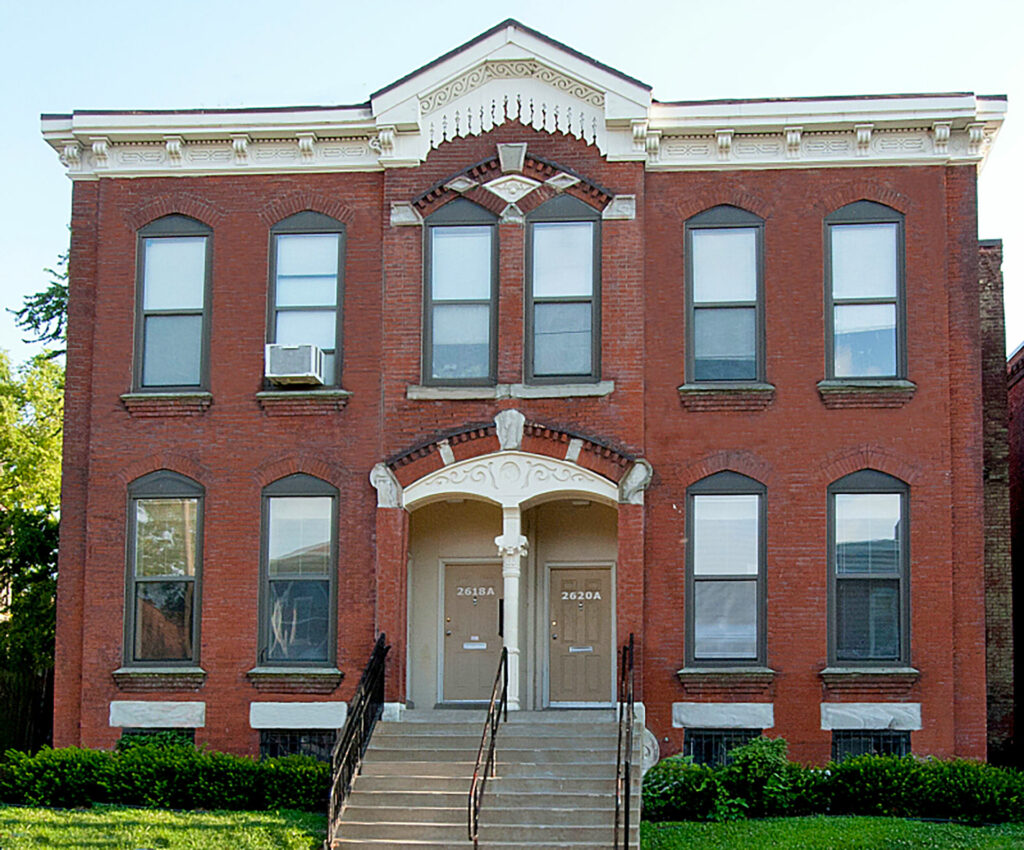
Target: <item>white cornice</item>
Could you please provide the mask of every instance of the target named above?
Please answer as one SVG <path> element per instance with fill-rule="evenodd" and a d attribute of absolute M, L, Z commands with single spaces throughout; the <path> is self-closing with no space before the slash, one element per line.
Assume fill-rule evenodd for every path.
<path fill-rule="evenodd" d="M 263 109 L 121 112 L 90 111 L 42 117 L 42 132 L 75 180 L 119 177 L 367 171 L 420 165 L 436 146 L 454 138 L 481 134 L 513 119 L 543 132 L 568 134 L 595 145 L 610 161 L 638 161 L 651 171 L 672 171 L 983 163 L 1005 117 L 1006 99 L 962 93 L 665 103 L 653 102 L 649 88 L 513 22 L 506 24 L 372 96 L 368 105 Z"/>

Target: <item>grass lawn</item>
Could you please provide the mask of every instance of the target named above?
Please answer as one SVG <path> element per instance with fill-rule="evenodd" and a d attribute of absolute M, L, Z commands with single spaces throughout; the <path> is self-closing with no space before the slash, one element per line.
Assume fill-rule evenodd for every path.
<path fill-rule="evenodd" d="M 326 833 L 326 816 L 295 811 L 259 812 L 174 812 L 106 806 L 96 806 L 88 810 L 65 810 L 0 806 L 0 850 L 24 850 L 48 847 L 87 850 L 106 847 L 110 850 L 315 850 L 321 846 Z"/>
<path fill-rule="evenodd" d="M 881 817 L 820 817 L 809 817 L 748 820 L 720 823 L 687 822 L 679 823 L 641 823 L 642 850 L 674 850 L 678 848 L 701 850 L 734 850 L 738 848 L 762 848 L 779 847 L 789 850 L 886 850 L 893 848 L 934 848 L 938 850 L 995 850 L 999 848 L 1024 848 L 1024 825 L 976 827 L 942 823 L 928 823 Z"/>

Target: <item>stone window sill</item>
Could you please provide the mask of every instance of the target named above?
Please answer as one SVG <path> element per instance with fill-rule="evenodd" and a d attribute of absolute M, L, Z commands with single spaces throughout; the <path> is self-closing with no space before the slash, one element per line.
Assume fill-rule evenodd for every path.
<path fill-rule="evenodd" d="M 818 382 L 817 387 L 819 395 L 825 407 L 831 409 L 860 408 L 900 408 L 907 404 L 915 395 L 917 387 L 912 381 L 898 379 L 831 379 Z"/>
<path fill-rule="evenodd" d="M 827 688 L 832 691 L 857 690 L 868 690 L 896 694 L 907 694 L 920 677 L 920 671 L 910 666 L 894 665 L 892 666 L 830 666 L 820 670 L 819 675 Z"/>
<path fill-rule="evenodd" d="M 322 389 L 318 390 L 295 390 L 289 391 L 269 390 L 256 393 L 256 400 L 267 415 L 317 415 L 330 413 L 343 409 L 347 404 L 352 392 L 342 389 Z"/>
<path fill-rule="evenodd" d="M 123 691 L 142 692 L 187 690 L 196 691 L 203 686 L 207 673 L 199 666 L 178 667 L 174 666 L 158 667 L 130 667 L 126 666 L 113 671 L 112 675 L 119 689 Z"/>
<path fill-rule="evenodd" d="M 202 391 L 184 392 L 151 393 L 147 392 L 127 393 L 120 396 L 120 400 L 132 418 L 152 418 L 202 415 L 211 406 L 213 398 L 211 393 Z"/>
<path fill-rule="evenodd" d="M 718 411 L 722 410 L 753 411 L 766 409 L 774 400 L 775 386 L 769 383 L 759 382 L 724 382 L 688 383 L 677 388 L 683 408 L 696 411 Z"/>
<path fill-rule="evenodd" d="M 448 401 L 469 400 L 494 400 L 514 398 L 529 399 L 587 397 L 602 397 L 610 395 L 616 387 L 613 380 L 590 383 L 577 383 L 530 385 L 519 383 L 488 386 L 436 386 L 408 385 L 407 390 L 407 398 L 411 400 L 433 401 L 438 400 Z"/>
<path fill-rule="evenodd" d="M 691 683 L 698 684 L 706 683 L 723 684 L 746 684 L 751 683 L 766 684 L 771 683 L 775 675 L 775 671 L 771 668 L 759 666 L 735 666 L 733 667 L 689 667 L 677 671 L 678 678 L 685 684 Z"/>
<path fill-rule="evenodd" d="M 256 690 L 278 693 L 332 693 L 338 686 L 344 677 L 344 673 L 335 667 L 315 667 L 311 668 L 259 666 L 248 671 L 246 675 Z"/>

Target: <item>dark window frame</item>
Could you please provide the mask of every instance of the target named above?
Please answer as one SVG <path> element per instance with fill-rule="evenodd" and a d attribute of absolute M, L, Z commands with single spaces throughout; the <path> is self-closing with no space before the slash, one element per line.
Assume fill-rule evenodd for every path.
<path fill-rule="evenodd" d="M 426 386 L 493 386 L 497 381 L 499 264 L 499 244 L 498 217 L 483 207 L 464 198 L 457 198 L 443 206 L 424 220 L 423 235 L 423 272 L 422 363 L 422 384 Z M 433 377 L 433 320 L 432 274 L 433 260 L 432 241 L 434 228 L 488 226 L 491 234 L 491 276 L 489 300 L 489 341 L 488 374 L 480 377 L 460 378 Z M 482 299 L 449 299 L 436 302 L 445 305 L 482 304 Z"/>
<path fill-rule="evenodd" d="M 911 733 L 907 731 L 897 731 L 885 729 L 859 729 L 857 730 L 833 730 L 831 744 L 831 761 L 836 762 L 866 754 L 880 755 L 892 755 L 900 758 L 912 753 Z M 867 742 L 868 746 L 851 746 Z M 850 752 L 852 748 L 863 752 Z"/>
<path fill-rule="evenodd" d="M 828 656 L 830 666 L 883 667 L 910 665 L 910 488 L 907 483 L 895 477 L 873 469 L 863 469 L 840 478 L 829 485 L 827 495 L 827 546 L 828 582 L 827 595 L 828 617 Z M 848 493 L 873 494 L 899 494 L 901 507 L 900 528 L 902 538 L 899 542 L 900 568 L 895 577 L 899 584 L 898 621 L 899 635 L 899 658 L 857 658 L 840 656 L 838 650 L 838 581 L 871 581 L 873 577 L 838 577 L 836 566 L 836 518 L 835 495 Z M 877 580 L 893 580 L 874 575 Z"/>
<path fill-rule="evenodd" d="M 338 259 L 336 283 L 335 328 L 334 375 L 324 375 L 326 387 L 340 387 L 343 368 L 343 326 L 345 279 L 345 263 L 347 244 L 347 233 L 345 223 L 324 214 L 309 210 L 305 210 L 286 217 L 272 226 L 269 235 L 269 272 L 267 306 L 267 343 L 276 343 L 276 317 L 278 312 L 313 310 L 326 312 L 328 308 L 303 306 L 279 308 L 277 304 L 277 237 L 281 235 L 338 234 Z M 275 390 L 289 390 L 287 386 L 272 385 Z M 300 391 L 309 387 L 296 387 Z"/>
<path fill-rule="evenodd" d="M 276 480 L 263 488 L 261 496 L 260 563 L 259 578 L 258 666 L 301 668 L 332 668 L 336 664 L 337 621 L 339 490 L 325 480 L 303 473 L 296 473 Z M 269 561 L 269 512 L 270 500 L 279 497 L 328 497 L 332 498 L 331 519 L 331 543 L 327 574 L 328 588 L 328 614 L 327 655 L 325 659 L 303 660 L 269 659 L 269 610 L 270 588 Z M 323 576 L 311 577 L 307 575 L 292 579 L 277 578 L 276 580 L 298 580 L 323 581 Z"/>
<path fill-rule="evenodd" d="M 524 376 L 527 383 L 535 385 L 547 385 L 571 383 L 597 383 L 601 377 L 602 241 L 602 213 L 572 195 L 560 194 L 538 206 L 526 215 L 525 288 L 524 308 L 525 312 Z M 533 292 L 534 251 L 534 225 L 540 223 L 566 223 L 570 222 L 590 222 L 593 226 L 593 286 L 590 298 L 578 296 L 535 298 Z M 536 303 L 591 303 L 591 372 L 587 374 L 536 375 L 534 367 L 535 363 L 534 307 Z"/>
<path fill-rule="evenodd" d="M 136 479 L 128 485 L 124 625 L 122 658 L 124 666 L 133 668 L 156 667 L 194 667 L 200 664 L 200 635 L 202 604 L 202 577 L 203 569 L 205 488 L 193 479 L 167 469 L 161 469 Z M 136 562 L 137 513 L 136 508 L 138 502 L 154 499 L 197 499 L 196 556 L 195 576 L 171 579 L 193 584 L 192 615 L 192 656 L 187 659 L 158 659 L 136 660 L 134 656 L 135 636 L 135 603 L 136 585 L 141 581 L 135 574 Z M 142 583 L 168 581 L 166 577 L 153 576 L 141 578 Z"/>
<path fill-rule="evenodd" d="M 763 729 L 757 728 L 686 728 L 684 732 L 683 755 L 691 757 L 695 763 L 715 767 L 726 766 L 732 762 L 727 753 L 731 750 L 749 743 L 763 734 Z M 702 757 L 710 748 L 713 752 L 712 758 L 708 759 Z"/>
<path fill-rule="evenodd" d="M 685 625 L 685 666 L 702 668 L 723 667 L 764 667 L 767 663 L 767 570 L 766 566 L 767 546 L 767 487 L 756 479 L 727 469 L 703 478 L 688 487 L 686 495 L 686 514 Z M 694 511 L 695 497 L 710 495 L 758 495 L 758 570 L 756 580 L 757 658 L 699 658 L 695 652 L 695 585 L 702 581 L 751 581 L 750 575 L 714 575 L 698 578 L 695 574 L 695 536 Z"/>
<path fill-rule="evenodd" d="M 174 213 L 153 220 L 138 230 L 136 236 L 136 267 L 135 322 L 133 391 L 159 393 L 190 392 L 202 391 L 209 387 L 209 359 L 213 258 L 213 229 L 199 220 L 186 215 Z M 148 385 L 143 382 L 144 373 L 145 333 L 146 318 L 151 315 L 194 315 L 199 311 L 191 310 L 144 310 L 144 302 L 147 240 L 152 238 L 203 237 L 205 241 L 205 272 L 201 326 L 199 381 L 195 384 L 168 385 L 164 384 Z"/>
<path fill-rule="evenodd" d="M 826 338 L 825 374 L 827 380 L 845 381 L 872 380 L 901 380 L 907 377 L 906 262 L 905 215 L 895 209 L 873 201 L 860 200 L 843 206 L 826 216 L 824 220 L 824 283 Z M 835 299 L 833 295 L 832 266 L 832 228 L 838 225 L 897 224 L 896 258 L 897 262 L 896 298 L 863 297 Z M 835 375 L 835 306 L 840 305 L 867 305 L 895 303 L 895 374 L 884 376 Z"/>
<path fill-rule="evenodd" d="M 686 324 L 688 331 L 685 335 L 685 374 L 689 383 L 714 384 L 737 382 L 753 382 L 762 383 L 766 381 L 766 360 L 764 272 L 765 254 L 764 242 L 765 220 L 753 213 L 732 205 L 719 205 L 692 216 L 684 225 Z M 709 302 L 696 305 L 694 287 L 695 280 L 694 269 L 693 235 L 695 231 L 713 229 L 751 229 L 755 231 L 756 258 L 755 269 L 755 298 L 753 302 Z M 755 311 L 755 374 L 753 378 L 737 379 L 700 379 L 696 378 L 695 315 L 696 310 L 725 309 L 752 306 Z"/>

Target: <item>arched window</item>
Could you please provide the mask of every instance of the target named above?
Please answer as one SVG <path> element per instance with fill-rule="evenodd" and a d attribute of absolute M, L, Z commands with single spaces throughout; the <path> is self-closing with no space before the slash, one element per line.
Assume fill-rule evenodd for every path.
<path fill-rule="evenodd" d="M 203 503 L 204 489 L 191 479 L 168 470 L 160 470 L 137 479 L 129 485 L 128 546 L 124 660 L 126 666 L 199 664 L 199 593 L 202 568 Z"/>
<path fill-rule="evenodd" d="M 278 222 L 271 230 L 268 342 L 284 345 L 316 345 L 323 354 L 323 383 L 327 386 L 339 386 L 342 367 L 342 305 L 345 250 L 345 226 L 342 222 L 313 211 L 303 211 Z"/>
<path fill-rule="evenodd" d="M 424 221 L 424 284 L 423 383 L 430 385 L 487 385 L 496 382 L 497 366 L 497 329 L 498 255 L 497 218 L 487 210 L 461 197 L 446 204 Z"/>
<path fill-rule="evenodd" d="M 572 196 L 562 194 L 542 204 L 527 215 L 526 263 L 527 267 L 525 372 L 528 381 L 535 383 L 555 383 L 569 381 L 597 381 L 600 376 L 600 348 L 601 217 L 599 212 Z"/>
<path fill-rule="evenodd" d="M 146 225 L 138 231 L 135 375 L 135 387 L 141 390 L 160 391 L 197 389 L 208 384 L 209 303 L 212 260 L 210 248 L 211 229 L 195 219 L 176 214 L 162 217 Z"/>
<path fill-rule="evenodd" d="M 326 482 L 306 474 L 294 474 L 272 483 L 263 489 L 262 525 L 260 647 L 259 663 L 272 666 L 292 665 L 323 666 L 334 662 L 335 628 L 335 595 L 337 564 L 337 540 L 338 490 Z"/>
<path fill-rule="evenodd" d="M 829 541 L 829 648 L 830 664 L 909 662 L 909 546 L 908 485 L 896 478 L 874 470 L 863 470 L 836 480 L 828 490 Z"/>
<path fill-rule="evenodd" d="M 736 472 L 723 471 L 696 482 L 687 491 L 687 525 L 686 666 L 761 665 L 766 664 L 765 627 L 765 485 Z"/>
<path fill-rule="evenodd" d="M 764 221 L 754 214 L 733 206 L 721 205 L 689 218 L 685 226 L 687 298 L 687 380 L 691 382 L 718 381 L 763 381 L 765 377 L 764 337 L 763 248 Z"/>
<path fill-rule="evenodd" d="M 858 201 L 836 210 L 825 219 L 826 243 L 826 377 L 832 379 L 859 378 L 903 378 L 906 374 L 905 311 L 904 280 L 905 276 L 904 219 L 902 214 L 886 206 L 871 201 Z"/>

